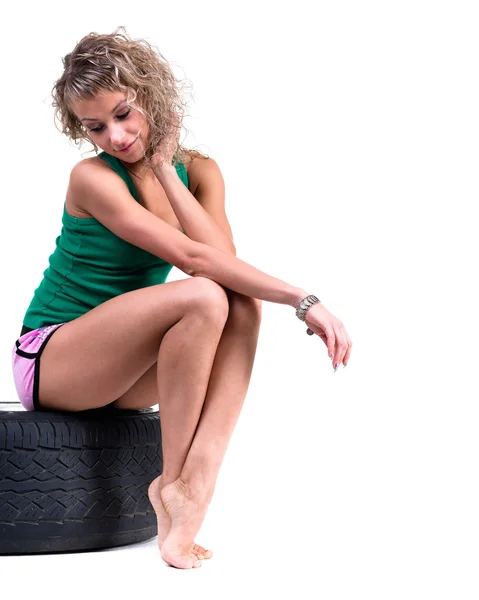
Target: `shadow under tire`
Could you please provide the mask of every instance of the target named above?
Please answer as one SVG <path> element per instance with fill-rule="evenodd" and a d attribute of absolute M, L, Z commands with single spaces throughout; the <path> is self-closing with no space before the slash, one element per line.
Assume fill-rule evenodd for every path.
<path fill-rule="evenodd" d="M 159 412 L 153 409 L 135 410 L 107 408 L 79 412 L 21 411 L 0 411 L 0 554 L 25 554 L 89 550 L 115 547 L 148 540 L 157 535 L 157 519 L 147 494 L 149 484 L 161 474 L 163 466 Z"/>

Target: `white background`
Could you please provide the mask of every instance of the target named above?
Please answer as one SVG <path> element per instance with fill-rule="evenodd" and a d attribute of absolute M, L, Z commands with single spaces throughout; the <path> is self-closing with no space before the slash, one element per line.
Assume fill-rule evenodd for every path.
<path fill-rule="evenodd" d="M 478 198 L 478 21 L 473 2 L 381 1 L 145 2 L 132 2 L 11 4 L 0 38 L 2 85 L 0 104 L 3 225 L 1 238 L 3 315 L 0 362 L 3 401 L 17 400 L 11 372 L 11 351 L 35 288 L 39 285 L 58 236 L 70 169 L 83 155 L 54 128 L 50 92 L 62 69 L 61 60 L 87 32 L 109 33 L 122 24 L 131 36 L 155 43 L 178 75 L 191 81 L 194 88 L 182 141 L 209 154 L 220 164 L 226 183 L 226 206 L 239 257 L 267 273 L 316 294 L 345 325 L 354 343 L 350 365 L 334 374 L 321 338 L 310 338 L 290 307 L 266 302 L 256 362 L 245 405 L 220 472 L 215 496 L 197 540 L 216 552 L 201 568 L 186 572 L 165 567 L 154 541 L 107 552 L 56 556 L 0 557 L 1 577 L 23 595 L 34 591 L 37 598 L 115 597 L 244 598 L 287 596 L 324 599 L 478 599 L 478 511 L 477 220 L 473 215 Z M 186 276 L 174 268 L 169 280 Z"/>

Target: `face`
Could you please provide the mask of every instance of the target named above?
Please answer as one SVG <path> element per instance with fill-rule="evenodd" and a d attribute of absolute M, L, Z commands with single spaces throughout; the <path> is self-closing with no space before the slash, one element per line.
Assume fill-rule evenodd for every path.
<path fill-rule="evenodd" d="M 118 92 L 106 91 L 92 98 L 79 100 L 73 104 L 72 108 L 74 113 L 86 129 L 91 139 L 105 152 L 120 159 L 124 162 L 135 163 L 143 158 L 148 132 L 148 125 L 143 115 L 127 103 L 125 92 Z"/>

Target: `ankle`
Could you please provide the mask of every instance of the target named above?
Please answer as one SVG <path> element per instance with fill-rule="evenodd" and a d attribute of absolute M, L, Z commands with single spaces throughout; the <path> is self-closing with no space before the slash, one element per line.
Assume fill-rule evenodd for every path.
<path fill-rule="evenodd" d="M 194 499 L 201 504 L 210 504 L 214 492 L 215 482 L 211 482 L 211 477 L 198 471 L 193 473 L 183 472 L 178 479 L 178 481 L 184 490 L 187 497 Z"/>

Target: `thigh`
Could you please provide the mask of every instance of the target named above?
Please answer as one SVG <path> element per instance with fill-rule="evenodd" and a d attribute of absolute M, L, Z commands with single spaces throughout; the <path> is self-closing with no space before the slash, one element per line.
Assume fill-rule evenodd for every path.
<path fill-rule="evenodd" d="M 152 407 L 159 404 L 157 374 L 157 362 L 155 362 L 138 380 L 135 384 L 110 405 L 114 408 L 138 410 Z"/>
<path fill-rule="evenodd" d="M 157 361 L 160 344 L 165 333 L 188 313 L 193 312 L 215 320 L 224 314 L 224 305 L 228 306 L 228 300 L 222 287 L 207 278 L 195 277 L 140 289 L 120 295 L 96 307 L 80 317 L 61 326 L 46 346 L 39 362 L 38 402 L 40 406 L 50 409 L 76 411 L 102 407 L 115 401 L 128 391 Z"/>
<path fill-rule="evenodd" d="M 126 409 L 140 409 L 152 407 L 159 404 L 158 392 L 157 361 L 130 389 L 119 398 L 112 403 L 111 407 Z M 241 329 L 243 333 L 257 327 L 258 329 L 261 321 L 262 305 L 261 300 L 253 298 L 225 289 L 229 304 L 229 311 L 228 324 L 233 324 Z"/>

